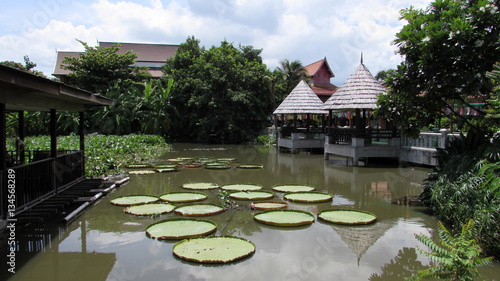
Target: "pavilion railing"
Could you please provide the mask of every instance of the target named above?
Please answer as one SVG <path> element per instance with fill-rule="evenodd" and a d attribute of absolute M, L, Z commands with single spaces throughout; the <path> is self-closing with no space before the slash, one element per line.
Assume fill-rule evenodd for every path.
<path fill-rule="evenodd" d="M 352 138 L 361 138 L 365 139 L 365 143 L 372 143 L 373 141 L 382 142 L 392 138 L 399 138 L 401 133 L 397 130 L 389 130 L 373 129 L 369 128 L 363 129 L 339 128 L 330 128 L 328 132 L 329 140 L 330 144 L 352 144 Z"/>
<path fill-rule="evenodd" d="M 16 213 L 24 211 L 39 202 L 67 188 L 72 183 L 82 180 L 84 177 L 84 156 L 83 151 L 77 151 L 72 153 L 61 155 L 54 158 L 50 158 L 23 165 L 13 167 L 0 171 L 0 189 L 3 193 L 2 196 L 3 202 L 7 202 L 7 197 L 11 191 L 15 196 L 15 205 Z M 7 209 L 7 204 L 3 204 L 2 217 L 6 217 Z M 8 182 L 8 174 L 14 174 L 14 182 Z M 15 189 L 7 188 L 9 184 L 13 184 Z"/>

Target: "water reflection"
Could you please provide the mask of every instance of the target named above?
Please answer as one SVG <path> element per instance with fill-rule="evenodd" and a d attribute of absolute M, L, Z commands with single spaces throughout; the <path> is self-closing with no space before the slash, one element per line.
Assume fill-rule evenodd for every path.
<path fill-rule="evenodd" d="M 242 280 L 398 280 L 427 265 L 425 258 L 420 257 L 413 249 L 420 243 L 414 238 L 414 233 L 434 234 L 436 220 L 414 208 L 390 204 L 397 197 L 418 195 L 421 191 L 418 186 L 426 176 L 427 169 L 415 167 L 347 167 L 331 161 L 324 161 L 322 155 L 303 155 L 279 154 L 274 150 L 259 150 L 249 146 L 200 146 L 179 144 L 165 158 L 205 156 L 220 158 L 236 158 L 242 163 L 253 163 L 265 165 L 263 170 L 241 170 L 234 168 L 222 171 L 199 169 L 185 169 L 175 173 L 131 176 L 131 181 L 108 196 L 67 227 L 34 227 L 26 230 L 25 241 L 21 242 L 20 259 L 29 260 L 10 280 Z M 139 217 L 123 213 L 122 207 L 112 206 L 108 201 L 119 196 L 138 194 L 160 195 L 181 190 L 180 185 L 189 182 L 209 182 L 221 184 L 246 183 L 263 185 L 265 190 L 271 190 L 274 185 L 295 183 L 315 186 L 317 190 L 334 194 L 333 201 L 319 204 L 308 204 L 289 202 L 289 208 L 306 211 L 316 214 L 325 209 L 342 207 L 362 209 L 376 214 L 379 220 L 373 225 L 357 227 L 342 227 L 316 221 L 311 226 L 287 229 L 272 227 L 255 222 L 252 215 L 255 211 L 249 209 L 249 201 L 237 201 L 240 207 L 218 215 L 204 218 L 215 222 L 218 226 L 216 235 L 233 235 L 251 240 L 256 246 L 256 253 L 251 257 L 230 265 L 201 265 L 182 261 L 172 256 L 172 248 L 175 242 L 150 239 L 145 234 L 146 227 L 156 221 L 178 216 L 170 213 L 155 217 Z M 497 264 L 486 269 L 484 279 L 493 280 L 500 270 Z M 204 202 L 217 203 L 217 190 L 205 191 L 208 197 Z M 277 193 L 272 200 L 283 201 L 283 193 Z"/>

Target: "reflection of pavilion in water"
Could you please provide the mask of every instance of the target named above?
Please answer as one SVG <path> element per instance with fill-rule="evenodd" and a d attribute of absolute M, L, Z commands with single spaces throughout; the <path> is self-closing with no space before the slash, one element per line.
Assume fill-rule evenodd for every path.
<path fill-rule="evenodd" d="M 93 280 L 106 280 L 112 269 L 116 261 L 116 253 L 109 253 L 87 252 L 87 238 L 86 221 L 82 221 L 79 225 L 75 223 L 64 227 L 55 228 L 45 225 L 37 227 L 33 225 L 29 226 L 22 230 L 18 230 L 16 237 L 17 244 L 16 257 L 16 270 L 15 277 L 21 280 L 88 280 L 91 275 Z M 78 229 L 79 226 L 80 232 L 81 250 L 77 252 L 73 251 L 69 252 L 60 252 L 59 246 L 70 234 Z M 9 278 L 12 274 L 3 269 L 0 279 L 5 280 Z M 8 253 L 4 252 L 8 247 L 2 247 L 1 256 L 6 257 Z M 31 270 L 19 270 L 24 266 L 28 266 Z"/>
<path fill-rule="evenodd" d="M 369 248 L 375 244 L 378 239 L 384 235 L 386 231 L 392 228 L 394 224 L 385 222 L 377 222 L 371 225 L 361 226 L 332 226 L 333 229 L 338 233 L 341 238 L 353 252 L 356 255 L 358 264 L 359 265 L 362 255 L 367 252 Z"/>
<path fill-rule="evenodd" d="M 291 180 L 300 180 L 298 181 L 303 184 L 307 183 L 316 186 L 319 184 L 318 180 L 318 175 L 322 174 L 324 170 L 325 162 L 320 155 L 316 156 L 309 155 L 293 154 L 279 153 L 276 155 L 277 159 L 277 167 L 279 167 L 277 173 L 281 175 L 289 175 Z"/>
<path fill-rule="evenodd" d="M 327 164 L 322 168 L 324 169 L 325 185 L 332 186 L 343 186 L 347 188 L 345 196 L 357 196 L 356 200 L 361 200 L 365 197 L 382 199 L 387 202 L 391 202 L 393 199 L 414 194 L 408 194 L 408 187 L 419 187 L 426 177 L 426 172 L 419 172 L 410 168 L 375 168 L 357 167 L 335 166 L 331 164 Z"/>

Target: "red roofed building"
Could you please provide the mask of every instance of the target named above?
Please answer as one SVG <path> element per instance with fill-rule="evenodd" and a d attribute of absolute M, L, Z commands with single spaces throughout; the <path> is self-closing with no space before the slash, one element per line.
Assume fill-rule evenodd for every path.
<path fill-rule="evenodd" d="M 121 54 L 125 54 L 128 50 L 138 54 L 134 66 L 147 66 L 151 75 L 155 78 L 161 77 L 162 75 L 161 68 L 165 63 L 168 58 L 174 57 L 179 45 L 161 44 L 137 43 L 104 42 L 99 42 L 99 47 L 103 48 L 110 47 L 116 44 L 120 44 L 120 50 L 116 53 Z M 64 58 L 68 56 L 75 57 L 79 57 L 82 52 L 58 51 L 53 75 L 65 83 L 66 78 L 70 71 L 61 68 L 61 65 Z"/>
<path fill-rule="evenodd" d="M 330 78 L 335 77 L 335 76 L 328 63 L 326 57 L 325 58 L 304 67 L 310 80 L 309 83 L 311 88 L 316 95 L 324 102 L 334 93 L 337 91 L 338 87 L 330 83 Z"/>

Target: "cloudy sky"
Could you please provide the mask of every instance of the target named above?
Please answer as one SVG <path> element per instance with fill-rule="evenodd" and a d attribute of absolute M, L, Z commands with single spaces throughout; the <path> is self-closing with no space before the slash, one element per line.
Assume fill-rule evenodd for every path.
<path fill-rule="evenodd" d="M 431 1 L 427 0 L 233 0 L 24 0 L 20 1 L 3 1 L 0 16 L 0 61 L 9 60 L 23 62 L 23 55 L 28 55 L 32 61 L 38 64 L 37 68 L 47 75 L 53 72 L 57 50 L 82 51 L 82 47 L 75 39 L 84 41 L 95 47 L 98 41 L 176 44 L 184 43 L 187 37 L 193 35 L 207 48 L 214 45 L 219 46 L 221 41 L 226 40 L 235 44 L 249 45 L 262 50 L 262 56 L 269 69 L 274 70 L 282 59 L 297 60 L 306 65 L 326 57 L 335 75 L 331 82 L 340 87 L 360 63 L 360 52 L 364 53 L 364 62 L 374 75 L 381 70 L 395 67 L 402 60 L 395 52 L 396 48 L 391 44 L 395 35 L 404 24 L 399 18 L 399 11 L 410 6 L 425 8 Z"/>

